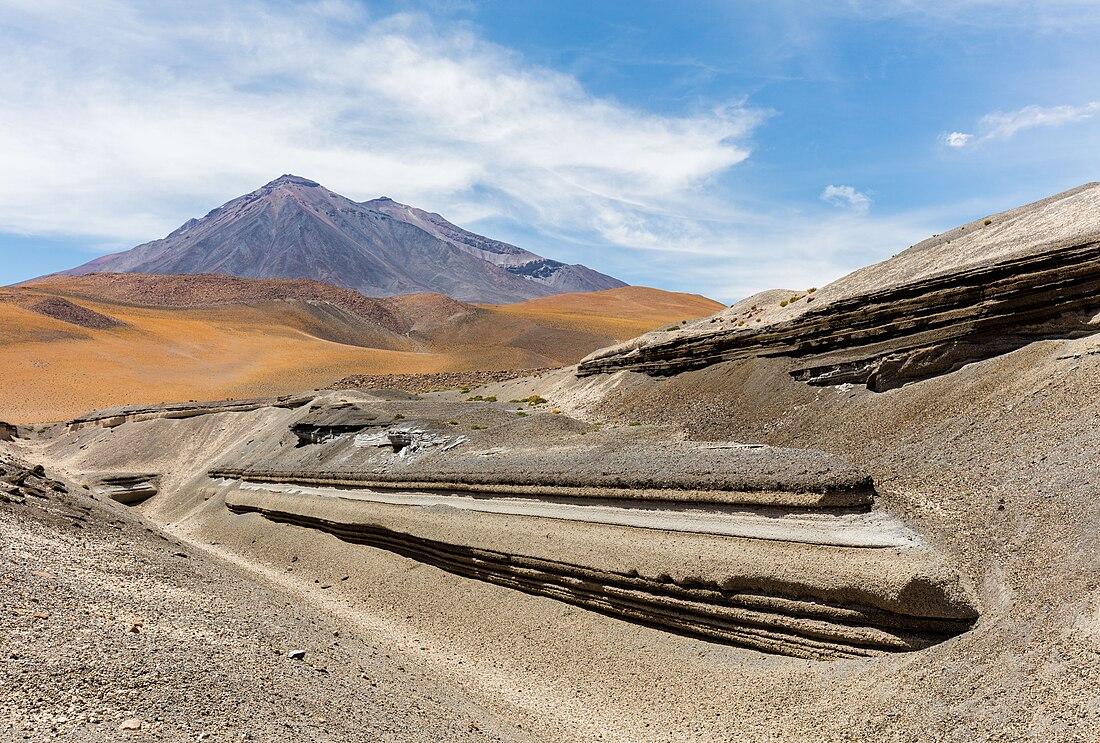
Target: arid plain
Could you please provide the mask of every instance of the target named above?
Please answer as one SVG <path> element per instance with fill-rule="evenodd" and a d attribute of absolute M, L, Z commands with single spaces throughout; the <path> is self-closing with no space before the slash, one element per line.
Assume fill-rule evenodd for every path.
<path fill-rule="evenodd" d="M 363 305 L 346 304 L 344 309 L 302 292 L 293 282 L 268 282 L 266 300 L 255 299 L 264 283 L 226 277 L 188 278 L 192 295 L 174 285 L 140 294 L 141 275 L 46 278 L 29 287 L 0 289 L 0 411 L 15 423 L 62 420 L 96 408 L 126 404 L 277 395 L 323 387 L 353 373 L 394 374 L 553 367 L 571 364 L 592 351 L 652 329 L 713 313 L 723 305 L 701 297 L 636 287 L 567 295 L 504 306 L 470 305 L 437 295 L 412 295 L 386 301 L 359 297 Z M 57 297 L 115 321 L 90 328 L 86 319 L 69 317 L 55 307 L 47 315 L 32 309 L 37 303 Z"/>

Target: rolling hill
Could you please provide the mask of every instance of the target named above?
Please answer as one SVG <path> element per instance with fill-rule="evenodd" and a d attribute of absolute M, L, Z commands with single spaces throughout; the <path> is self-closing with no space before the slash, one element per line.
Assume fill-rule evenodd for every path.
<path fill-rule="evenodd" d="M 466 304 L 438 294 L 375 298 L 308 280 L 252 280 L 217 275 L 163 276 L 128 274 L 43 277 L 20 287 L 0 290 L 0 419 L 23 421 L 57 420 L 105 405 L 279 394 L 326 386 L 350 374 L 394 374 L 547 367 L 574 363 L 589 352 L 667 323 L 711 314 L 723 305 L 701 297 L 633 286 L 501 306 Z"/>

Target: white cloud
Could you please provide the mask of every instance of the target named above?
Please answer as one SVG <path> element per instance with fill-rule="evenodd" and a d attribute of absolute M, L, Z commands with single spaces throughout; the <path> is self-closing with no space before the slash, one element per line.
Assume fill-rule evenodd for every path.
<path fill-rule="evenodd" d="M 987 141 L 1010 139 L 1020 132 L 1033 128 L 1056 127 L 1089 119 L 1100 109 L 1100 102 L 1091 102 L 1080 106 L 1065 105 L 1048 107 L 1031 105 L 1009 112 L 995 112 L 985 115 L 978 121 L 977 134 L 969 134 L 958 132 L 943 135 L 943 140 L 949 147 L 958 148 Z"/>
<path fill-rule="evenodd" d="M 973 139 L 974 135 L 970 133 L 957 132 L 954 132 L 943 135 L 943 140 L 947 146 L 954 148 L 959 148 L 964 147 Z"/>
<path fill-rule="evenodd" d="M 328 0 L 320 3 L 198 2 L 159 5 L 121 0 L 87 0 L 75 6 L 58 0 L 8 0 L 0 10 L 0 163 L 0 231 L 34 234 L 69 234 L 126 244 L 161 236 L 188 218 L 287 171 L 307 176 L 355 199 L 386 195 L 447 214 L 452 205 L 461 214 L 477 204 L 482 216 L 509 216 L 539 229 L 592 235 L 616 245 L 645 248 L 681 240 L 704 209 L 703 186 L 749 156 L 748 138 L 767 113 L 738 102 L 681 116 L 656 115 L 589 94 L 574 78 L 533 64 L 461 27 L 439 31 L 422 15 L 370 18 L 358 4 Z"/>
<path fill-rule="evenodd" d="M 654 256 L 659 267 L 667 266 L 668 273 L 676 277 L 676 284 L 668 287 L 681 291 L 696 292 L 730 303 L 765 289 L 778 288 L 802 290 L 811 286 L 823 286 L 856 269 L 889 257 L 951 224 L 958 217 L 941 211 L 915 211 L 905 215 L 886 217 L 854 216 L 845 210 L 824 218 L 795 213 L 770 217 L 758 224 L 741 226 L 737 240 L 729 246 L 732 256 L 696 255 L 688 262 L 658 254 Z"/>
<path fill-rule="evenodd" d="M 872 200 L 867 194 L 857 191 L 854 187 L 845 185 L 828 185 L 820 195 L 821 199 L 835 206 L 848 208 L 857 213 L 867 213 Z"/>
<path fill-rule="evenodd" d="M 1100 102 L 1092 102 L 1081 106 L 1064 105 L 1044 108 L 1036 105 L 1031 105 L 1012 112 L 996 112 L 984 116 L 980 122 L 980 129 L 985 139 L 1008 139 L 1023 130 L 1040 127 L 1055 127 L 1090 118 L 1100 107 Z"/>

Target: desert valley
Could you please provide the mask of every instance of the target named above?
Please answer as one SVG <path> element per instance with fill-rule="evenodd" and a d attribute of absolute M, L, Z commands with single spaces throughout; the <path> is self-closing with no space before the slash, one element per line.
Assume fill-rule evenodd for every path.
<path fill-rule="evenodd" d="M 0 3 L 0 285 L 0 741 L 490 741 L 659 743 L 689 741 L 1100 741 L 1100 195 L 1095 78 L 1099 16 L 1089 3 L 509 3 L 364 0 L 162 4 Z"/>
<path fill-rule="evenodd" d="M 980 738 L 1005 720 L 1062 740 L 1096 729 L 1097 636 L 1094 466 L 1096 359 L 1098 185 L 1091 184 L 1028 206 L 976 220 L 820 289 L 768 291 L 727 308 L 699 297 L 623 287 L 490 306 L 427 293 L 378 299 L 316 280 L 81 271 L 45 277 L 5 290 L 3 484 L 8 685 L 3 707 L 13 731 L 77 739 L 125 732 L 168 739 L 197 731 L 269 739 L 482 738 L 525 739 L 768 738 L 775 729 L 796 738 Z M 257 697 L 244 712 L 231 700 Z"/>

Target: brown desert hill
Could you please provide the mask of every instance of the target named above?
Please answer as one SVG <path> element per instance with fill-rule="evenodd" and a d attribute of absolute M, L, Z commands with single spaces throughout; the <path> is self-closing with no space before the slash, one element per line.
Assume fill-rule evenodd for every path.
<path fill-rule="evenodd" d="M 547 259 L 524 249 L 466 231 L 436 215 L 383 198 L 359 204 L 311 180 L 286 174 L 211 211 L 200 219 L 192 219 L 164 238 L 119 253 L 102 256 L 64 273 L 116 272 L 162 274 L 218 273 L 249 278 L 314 279 L 379 297 L 418 293 L 442 293 L 465 301 L 505 303 L 570 292 L 591 291 L 624 286 L 621 281 L 588 268 Z"/>
<path fill-rule="evenodd" d="M 252 280 L 216 275 L 89 274 L 84 276 L 50 276 L 0 292 L 0 418 L 18 421 L 57 420 L 103 405 L 280 394 L 326 386 L 346 376 L 537 368 L 574 363 L 587 353 L 661 324 L 711 313 L 718 304 L 702 298 L 634 287 L 562 297 L 555 306 L 524 311 L 523 304 L 503 307 L 468 305 L 439 294 L 370 299 L 353 291 L 305 280 Z M 68 313 L 41 314 L 34 304 L 68 308 Z M 104 328 L 73 319 L 103 317 Z"/>
<path fill-rule="evenodd" d="M 53 274 L 30 280 L 21 285 L 57 294 L 80 296 L 148 307 L 206 307 L 230 304 L 254 304 L 267 301 L 283 301 L 324 302 L 347 311 L 394 333 L 408 333 L 417 322 L 424 322 L 427 314 L 437 318 L 450 318 L 473 310 L 470 306 L 442 295 L 420 297 L 370 298 L 355 291 L 308 279 L 247 279 L 217 274 L 188 274 L 168 275 L 113 273 L 91 273 L 82 275 Z"/>
<path fill-rule="evenodd" d="M 47 297 L 27 305 L 28 309 L 43 315 L 85 328 L 104 329 L 118 326 L 120 323 L 114 319 L 79 306 L 62 297 Z"/>
<path fill-rule="evenodd" d="M 645 326 L 651 328 L 664 324 L 690 320 L 725 309 L 725 305 L 697 294 L 676 293 L 640 286 L 630 286 L 597 292 L 564 294 L 496 308 L 497 313 L 514 317 L 537 318 L 543 324 L 556 324 L 560 327 L 592 327 L 606 333 L 614 325 L 619 324 L 624 334 L 631 327 Z"/>

